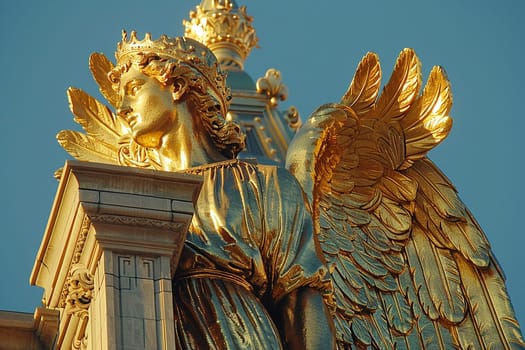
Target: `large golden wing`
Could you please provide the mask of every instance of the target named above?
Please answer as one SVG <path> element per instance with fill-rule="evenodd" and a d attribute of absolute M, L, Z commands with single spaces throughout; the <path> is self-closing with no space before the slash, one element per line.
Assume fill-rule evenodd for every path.
<path fill-rule="evenodd" d="M 312 204 L 314 220 L 320 244 L 328 264 L 333 267 L 332 278 L 335 289 L 334 319 L 340 348 L 421 349 L 445 348 L 500 349 L 521 348 L 525 346 L 506 291 L 503 277 L 484 234 L 458 196 L 452 184 L 425 155 L 446 137 L 452 124 L 448 115 L 452 102 L 449 83 L 442 68 L 434 67 L 422 94 L 419 59 L 412 50 L 407 49 L 401 52 L 389 82 L 378 98 L 381 71 L 376 54 L 369 54 L 364 57 L 341 103 L 322 106 L 305 123 L 290 146 L 286 165 L 302 184 Z"/>
<path fill-rule="evenodd" d="M 67 92 L 70 109 L 74 116 L 74 120 L 84 129 L 85 133 L 69 130 L 64 130 L 58 133 L 57 140 L 62 147 L 75 158 L 79 160 L 141 167 L 158 168 L 158 163 L 154 160 L 156 157 L 151 150 L 146 149 L 135 143 L 130 136 L 129 125 L 108 107 L 80 89 L 70 87 Z M 98 85 L 101 93 L 111 105 L 115 108 L 118 102 L 118 93 L 114 90 L 108 75 L 114 66 L 104 54 L 95 53 L 90 56 L 89 65 L 94 78 Z"/>

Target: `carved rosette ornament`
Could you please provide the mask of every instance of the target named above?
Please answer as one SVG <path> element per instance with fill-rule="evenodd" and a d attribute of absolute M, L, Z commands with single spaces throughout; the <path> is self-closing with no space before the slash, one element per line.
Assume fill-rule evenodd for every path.
<path fill-rule="evenodd" d="M 255 30 L 252 25 L 253 18 L 247 15 L 245 6 L 238 7 L 233 1 L 227 0 L 204 0 L 195 10 L 190 12 L 190 20 L 184 20 L 183 24 L 185 27 L 185 36 L 196 40 L 209 47 L 217 57 L 223 69 L 230 70 L 242 70 L 244 62 L 253 47 L 257 47 L 258 40 Z"/>
<path fill-rule="evenodd" d="M 81 318 L 86 318 L 88 315 L 88 310 L 93 296 L 94 282 L 94 278 L 85 266 L 81 264 L 77 264 L 72 267 L 68 284 L 68 293 L 66 301 L 66 312 L 77 316 Z"/>

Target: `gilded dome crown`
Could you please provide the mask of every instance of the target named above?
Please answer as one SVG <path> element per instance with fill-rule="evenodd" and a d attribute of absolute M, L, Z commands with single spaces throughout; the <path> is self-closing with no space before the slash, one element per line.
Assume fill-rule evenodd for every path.
<path fill-rule="evenodd" d="M 190 12 L 190 20 L 184 20 L 183 24 L 185 27 L 185 36 L 196 40 L 202 43 L 211 49 L 217 57 L 223 68 L 229 70 L 242 70 L 244 62 L 253 47 L 257 46 L 258 39 L 255 30 L 252 25 L 253 18 L 247 15 L 245 6 L 238 7 L 234 1 L 230 0 L 203 0 L 201 5 L 197 6 L 195 10 Z"/>

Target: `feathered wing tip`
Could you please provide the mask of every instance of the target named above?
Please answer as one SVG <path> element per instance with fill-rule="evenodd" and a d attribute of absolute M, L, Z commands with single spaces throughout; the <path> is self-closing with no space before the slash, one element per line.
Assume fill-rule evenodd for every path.
<path fill-rule="evenodd" d="M 113 85 L 109 78 L 109 74 L 114 67 L 113 63 L 102 53 L 96 53 L 96 52 L 90 55 L 89 62 L 89 66 L 92 73 L 94 79 L 97 83 L 99 87 L 100 92 L 109 103 L 115 108 L 117 108 L 118 102 L 118 93 L 114 90 Z"/>
<path fill-rule="evenodd" d="M 356 70 L 354 77 L 351 82 L 348 89 L 342 98 L 340 103 L 352 108 L 359 116 L 364 114 L 370 110 L 374 106 L 379 90 L 381 82 L 381 69 L 379 59 L 375 53 L 369 52 L 363 58 L 360 62 Z"/>
<path fill-rule="evenodd" d="M 406 158 L 400 168 L 407 168 L 416 160 L 425 156 L 427 152 L 433 148 L 448 136 L 452 126 L 452 120 L 448 115 L 452 105 L 452 95 L 449 81 L 443 68 L 438 66 L 432 69 L 423 93 L 419 96 L 421 85 L 421 64 L 419 59 L 412 49 L 404 49 L 400 54 L 397 60 L 392 75 L 378 98 L 378 94 L 381 81 L 381 70 L 379 60 L 376 54 L 368 53 L 359 64 L 351 84 L 341 100 L 341 104 L 348 106 L 362 119 L 370 119 L 379 120 L 386 124 L 397 120 L 404 136 L 406 152 L 402 157 Z"/>
<path fill-rule="evenodd" d="M 449 115 L 453 100 L 449 81 L 443 68 L 436 65 L 431 71 L 429 78 L 422 94 L 415 102 L 412 107 L 404 117 L 399 121 L 404 131 L 406 148 L 406 159 L 401 168 L 406 168 L 412 165 L 415 160 L 421 159 L 426 156 L 427 152 L 434 148 L 447 137 L 452 127 L 452 120 Z"/>
<path fill-rule="evenodd" d="M 364 117 L 378 119 L 388 123 L 393 120 L 398 120 L 404 117 L 407 111 L 412 105 L 413 101 L 417 98 L 421 85 L 420 60 L 412 49 L 404 49 L 399 55 L 395 66 L 391 76 L 388 82 L 385 86 L 381 95 L 378 99 L 373 109 L 368 112 Z"/>

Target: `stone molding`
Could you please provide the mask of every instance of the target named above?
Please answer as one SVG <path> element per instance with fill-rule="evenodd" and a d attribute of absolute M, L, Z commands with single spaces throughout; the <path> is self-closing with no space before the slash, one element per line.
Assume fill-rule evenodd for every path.
<path fill-rule="evenodd" d="M 144 322 L 149 322 L 146 316 L 151 308 L 156 309 L 165 304 L 166 310 L 158 310 L 161 319 L 155 320 L 147 331 L 155 333 L 155 327 L 167 327 L 174 310 L 168 310 L 170 306 L 172 269 L 178 260 L 193 213 L 193 206 L 202 185 L 202 177 L 195 175 L 158 171 L 68 160 L 64 168 L 48 223 L 31 276 L 30 283 L 44 288 L 44 307 L 60 310 L 61 315 L 55 347 L 80 349 L 119 348 L 117 332 L 130 332 L 124 326 L 127 319 L 117 320 L 118 313 L 134 306 L 125 304 L 127 300 L 134 300 L 134 294 L 151 293 L 150 305 L 145 304 L 143 312 Z M 121 294 L 118 284 L 125 280 L 119 276 L 120 270 L 114 266 L 118 256 L 127 256 L 138 261 L 150 261 L 156 277 L 144 281 L 136 292 Z M 161 339 L 155 339 L 155 346 L 164 346 L 172 343 L 173 334 Z"/>
<path fill-rule="evenodd" d="M 19 349 L 49 349 L 53 348 L 59 323 L 59 311 L 38 307 L 33 314 L 20 312 L 0 311 L 0 338 L 2 341 L 0 348 Z"/>

